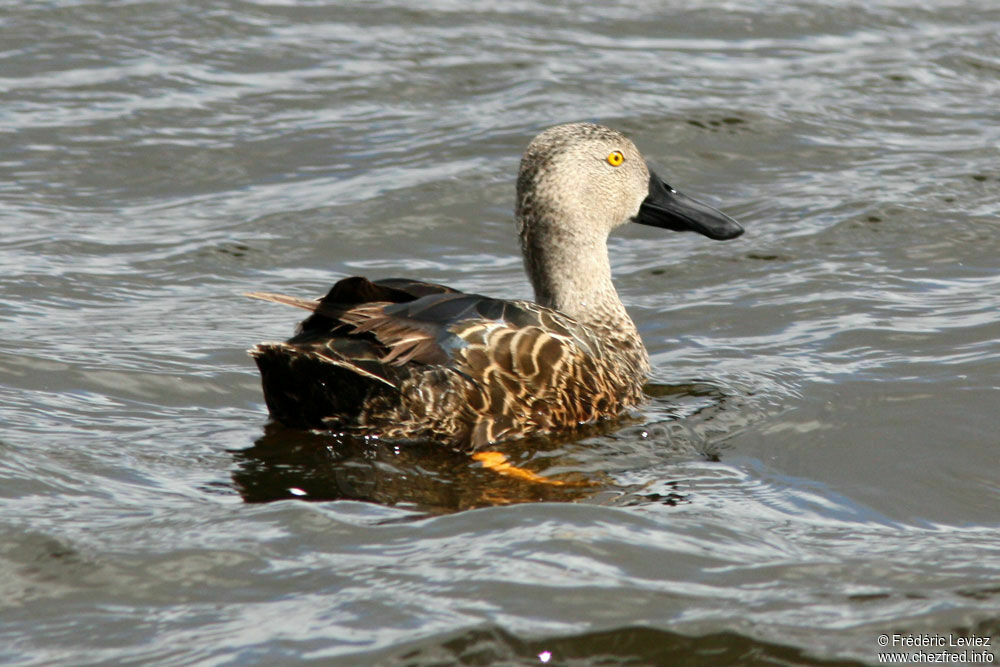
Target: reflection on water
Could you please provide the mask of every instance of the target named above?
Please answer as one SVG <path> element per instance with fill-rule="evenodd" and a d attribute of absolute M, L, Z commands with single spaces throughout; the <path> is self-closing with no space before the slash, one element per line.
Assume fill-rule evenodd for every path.
<path fill-rule="evenodd" d="M 288 499 L 313 500 L 357 500 L 407 507 L 430 513 L 451 512 L 487 506 L 529 502 L 584 501 L 627 506 L 650 502 L 672 505 L 686 500 L 683 495 L 669 490 L 670 480 L 649 479 L 639 483 L 622 483 L 604 470 L 581 466 L 581 459 L 592 465 L 604 463 L 595 451 L 618 448 L 611 436 L 650 442 L 649 457 L 656 459 L 652 448 L 657 432 L 669 431 L 671 422 L 684 419 L 687 430 L 697 423 L 706 424 L 725 407 L 728 396 L 709 382 L 673 384 L 648 383 L 644 391 L 663 408 L 655 421 L 642 421 L 634 414 L 588 426 L 558 437 L 523 440 L 498 445 L 491 450 L 503 454 L 510 465 L 543 477 L 537 482 L 497 471 L 483 465 L 470 455 L 429 442 L 387 442 L 379 439 L 292 429 L 270 421 L 252 447 L 234 452 L 238 465 L 232 477 L 242 497 L 250 503 Z M 659 491 L 647 490 L 655 481 Z"/>
<path fill-rule="evenodd" d="M 616 664 L 667 665 L 739 665 L 743 666 L 806 665 L 845 667 L 861 664 L 853 661 L 819 660 L 807 656 L 803 651 L 775 644 L 751 641 L 734 633 L 720 633 L 694 637 L 648 628 L 625 628 L 615 630 L 541 639 L 524 640 L 498 629 L 489 629 L 469 631 L 439 643 L 421 645 L 399 651 L 392 657 L 412 666 L 451 664 L 573 664 L 576 660 L 591 665 Z"/>
<path fill-rule="evenodd" d="M 269 424 L 265 435 L 251 448 L 237 453 L 238 468 L 232 476 L 242 496 L 250 503 L 291 498 L 314 500 L 359 500 L 414 508 L 427 512 L 456 511 L 486 506 L 538 501 L 570 501 L 590 495 L 599 483 L 595 480 L 569 479 L 564 476 L 551 478 L 572 484 L 555 485 L 521 480 L 483 467 L 468 455 L 431 443 L 411 442 L 395 444 L 369 439 L 291 431 L 279 425 Z M 510 463 L 530 469 L 529 455 L 519 459 L 508 456 Z"/>

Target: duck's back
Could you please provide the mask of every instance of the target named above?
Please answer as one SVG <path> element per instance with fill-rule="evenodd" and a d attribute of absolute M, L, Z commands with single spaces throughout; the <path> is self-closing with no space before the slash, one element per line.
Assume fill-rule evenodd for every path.
<path fill-rule="evenodd" d="M 445 286 L 403 279 L 369 280 L 356 277 L 341 280 L 318 302 L 264 293 L 253 296 L 313 310 L 294 337 L 283 343 L 263 343 L 251 349 L 262 375 L 265 398 L 273 418 L 289 426 L 361 433 L 391 438 L 433 439 L 452 446 L 474 449 L 500 440 L 562 430 L 616 415 L 640 400 L 642 375 L 629 354 L 568 316 L 530 302 L 502 300 L 459 292 Z"/>

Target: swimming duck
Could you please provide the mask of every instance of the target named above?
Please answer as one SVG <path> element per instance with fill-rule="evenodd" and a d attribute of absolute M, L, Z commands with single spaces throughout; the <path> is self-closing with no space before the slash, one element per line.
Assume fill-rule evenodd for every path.
<path fill-rule="evenodd" d="M 695 231 L 717 241 L 735 238 L 744 232 L 739 223 L 715 209 L 680 193 L 651 171 L 633 142 L 616 130 L 590 123 L 574 123 L 548 128 L 531 141 L 522 157 L 517 183 L 516 219 L 526 271 L 534 288 L 536 302 L 497 299 L 416 280 L 351 277 L 338 281 L 324 297 L 315 300 L 258 292 L 246 295 L 312 311 L 289 341 L 260 343 L 249 351 L 260 369 L 266 403 L 274 419 L 288 426 L 399 439 L 431 440 L 472 452 L 501 441 L 560 432 L 615 416 L 642 401 L 642 387 L 649 371 L 648 354 L 613 285 L 607 247 L 609 232 L 630 221 L 676 231 Z"/>

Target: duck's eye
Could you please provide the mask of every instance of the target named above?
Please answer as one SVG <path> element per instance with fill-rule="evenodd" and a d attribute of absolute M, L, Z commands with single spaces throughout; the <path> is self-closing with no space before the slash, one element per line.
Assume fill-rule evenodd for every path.
<path fill-rule="evenodd" d="M 621 165 L 624 161 L 624 155 L 619 151 L 613 151 L 606 157 L 606 161 L 612 166 L 616 167 Z"/>

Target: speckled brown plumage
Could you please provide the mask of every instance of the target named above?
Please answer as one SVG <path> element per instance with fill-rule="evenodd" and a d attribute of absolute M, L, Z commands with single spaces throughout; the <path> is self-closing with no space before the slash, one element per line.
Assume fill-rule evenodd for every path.
<path fill-rule="evenodd" d="M 551 128 L 532 141 L 523 157 L 518 181 L 517 222 L 526 267 L 539 303 L 500 300 L 403 278 L 372 281 L 358 277 L 341 280 L 322 299 L 310 300 L 265 293 L 248 295 L 312 310 L 294 337 L 283 343 L 263 343 L 250 350 L 261 371 L 265 398 L 273 418 L 287 425 L 373 435 L 393 439 L 431 439 L 453 447 L 476 450 L 494 442 L 570 429 L 619 414 L 642 399 L 642 385 L 649 370 L 647 353 L 612 284 L 605 239 L 614 228 L 631 220 L 673 229 L 690 228 L 715 238 L 732 238 L 743 231 L 733 220 L 695 201 L 702 219 L 680 223 L 671 207 L 681 195 L 650 173 L 634 144 L 616 131 L 596 125 L 580 123 Z M 669 200 L 663 207 L 654 206 L 654 190 Z M 607 155 L 618 150 L 624 159 L 616 166 Z"/>

